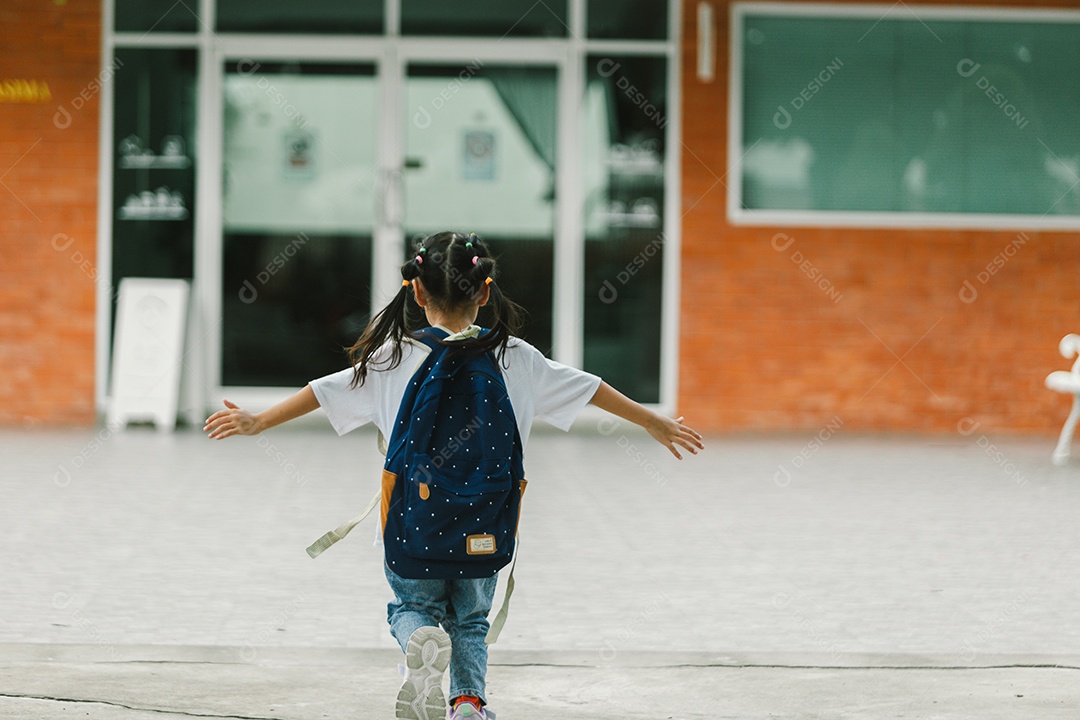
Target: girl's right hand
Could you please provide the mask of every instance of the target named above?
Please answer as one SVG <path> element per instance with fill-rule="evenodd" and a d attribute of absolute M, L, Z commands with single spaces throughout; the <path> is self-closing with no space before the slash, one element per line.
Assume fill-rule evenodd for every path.
<path fill-rule="evenodd" d="M 256 435 L 263 429 L 257 417 L 253 414 L 243 409 L 226 399 L 224 403 L 227 409 L 216 412 L 207 419 L 203 430 L 207 432 L 210 439 L 222 439 L 234 435 Z"/>

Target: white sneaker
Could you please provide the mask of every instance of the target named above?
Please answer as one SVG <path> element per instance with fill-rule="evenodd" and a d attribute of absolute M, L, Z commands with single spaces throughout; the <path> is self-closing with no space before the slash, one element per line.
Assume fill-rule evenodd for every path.
<path fill-rule="evenodd" d="M 405 667 L 405 679 L 398 693 L 396 708 L 396 718 L 403 720 L 446 720 L 447 702 L 442 686 L 443 676 L 450 662 L 451 644 L 449 636 L 440 627 L 420 627 L 411 635 L 407 645 Z"/>

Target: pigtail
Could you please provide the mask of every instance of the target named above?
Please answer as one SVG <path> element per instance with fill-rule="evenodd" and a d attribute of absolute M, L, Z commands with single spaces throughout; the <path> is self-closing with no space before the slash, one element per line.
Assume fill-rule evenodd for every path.
<path fill-rule="evenodd" d="M 353 378 L 349 388 L 355 388 L 363 385 L 372 362 L 372 355 L 389 341 L 392 345 L 391 354 L 384 369 L 391 369 L 398 366 L 403 358 L 401 344 L 407 331 L 406 322 L 406 313 L 411 281 L 422 274 L 422 258 L 419 254 L 400 268 L 403 281 L 401 287 L 389 304 L 373 317 L 356 343 L 348 349 L 348 358 L 354 369 Z"/>
<path fill-rule="evenodd" d="M 504 362 L 506 350 L 510 339 L 518 333 L 521 323 L 523 309 L 503 294 L 497 283 L 493 282 L 490 285 L 490 292 L 489 303 L 492 309 L 493 321 L 488 337 L 492 340 L 491 350 L 495 352 L 500 362 Z"/>
<path fill-rule="evenodd" d="M 498 270 L 495 258 L 490 255 L 486 246 L 475 234 L 471 234 L 463 243 L 466 249 L 469 284 L 475 293 L 481 292 L 485 286 L 490 289 L 489 302 L 492 313 L 492 324 L 488 333 L 469 344 L 470 349 L 479 352 L 494 352 L 500 362 L 504 362 L 506 349 L 511 338 L 519 332 L 523 309 L 503 294 L 497 282 Z"/>

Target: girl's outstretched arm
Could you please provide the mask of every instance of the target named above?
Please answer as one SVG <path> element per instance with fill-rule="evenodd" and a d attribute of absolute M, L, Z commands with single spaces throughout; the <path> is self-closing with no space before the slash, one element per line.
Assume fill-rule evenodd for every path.
<path fill-rule="evenodd" d="M 223 400 L 226 408 L 215 413 L 208 418 L 204 429 L 210 439 L 223 439 L 232 435 L 255 435 L 265 430 L 311 412 L 320 406 L 311 386 L 307 386 L 285 400 L 258 414 L 253 414 L 239 407 L 228 400 Z"/>
<path fill-rule="evenodd" d="M 652 411 L 627 397 L 602 380 L 590 403 L 624 419 L 639 425 L 645 429 L 659 442 L 669 449 L 676 458 L 683 459 L 676 447 L 680 445 L 694 454 L 704 448 L 701 435 L 690 427 L 682 424 L 683 418 L 671 419 Z"/>

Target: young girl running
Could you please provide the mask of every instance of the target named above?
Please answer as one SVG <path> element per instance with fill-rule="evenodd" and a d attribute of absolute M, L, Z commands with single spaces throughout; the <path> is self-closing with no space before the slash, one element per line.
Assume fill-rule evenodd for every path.
<path fill-rule="evenodd" d="M 287 400 L 254 415 L 225 400 L 226 408 L 209 416 L 204 429 L 213 440 L 258 433 L 322 407 L 339 435 L 372 421 L 393 447 L 396 425 L 404 424 L 413 406 L 399 413 L 407 399 L 415 399 L 426 359 L 438 350 L 471 358 L 488 354 L 497 362 L 520 441 L 519 456 L 536 417 L 566 431 L 584 406 L 590 403 L 640 426 L 681 460 L 680 448 L 695 454 L 703 447 L 700 434 L 678 420 L 661 416 L 626 397 L 594 375 L 549 360 L 533 346 L 515 337 L 519 318 L 518 307 L 503 294 L 495 281 L 498 267 L 486 244 L 476 235 L 442 232 L 423 239 L 414 257 L 401 266 L 402 287 L 392 301 L 373 318 L 348 355 L 353 367 L 313 381 Z M 496 586 L 497 570 L 482 577 L 414 577 L 417 572 L 394 572 L 399 549 L 387 530 L 390 493 L 384 472 L 383 524 L 386 553 L 385 573 L 395 598 L 387 608 L 391 632 L 406 655 L 406 676 L 397 700 L 397 717 L 418 720 L 444 719 L 448 708 L 442 688 L 442 675 L 449 665 L 451 720 L 487 720 L 495 715 L 486 710 L 487 620 Z M 423 335 L 407 331 L 405 314 L 410 296 L 422 308 L 433 330 Z M 474 324 L 480 307 L 491 304 L 493 327 L 483 331 Z M 492 552 L 496 541 L 488 535 L 470 536 L 478 553 Z"/>

